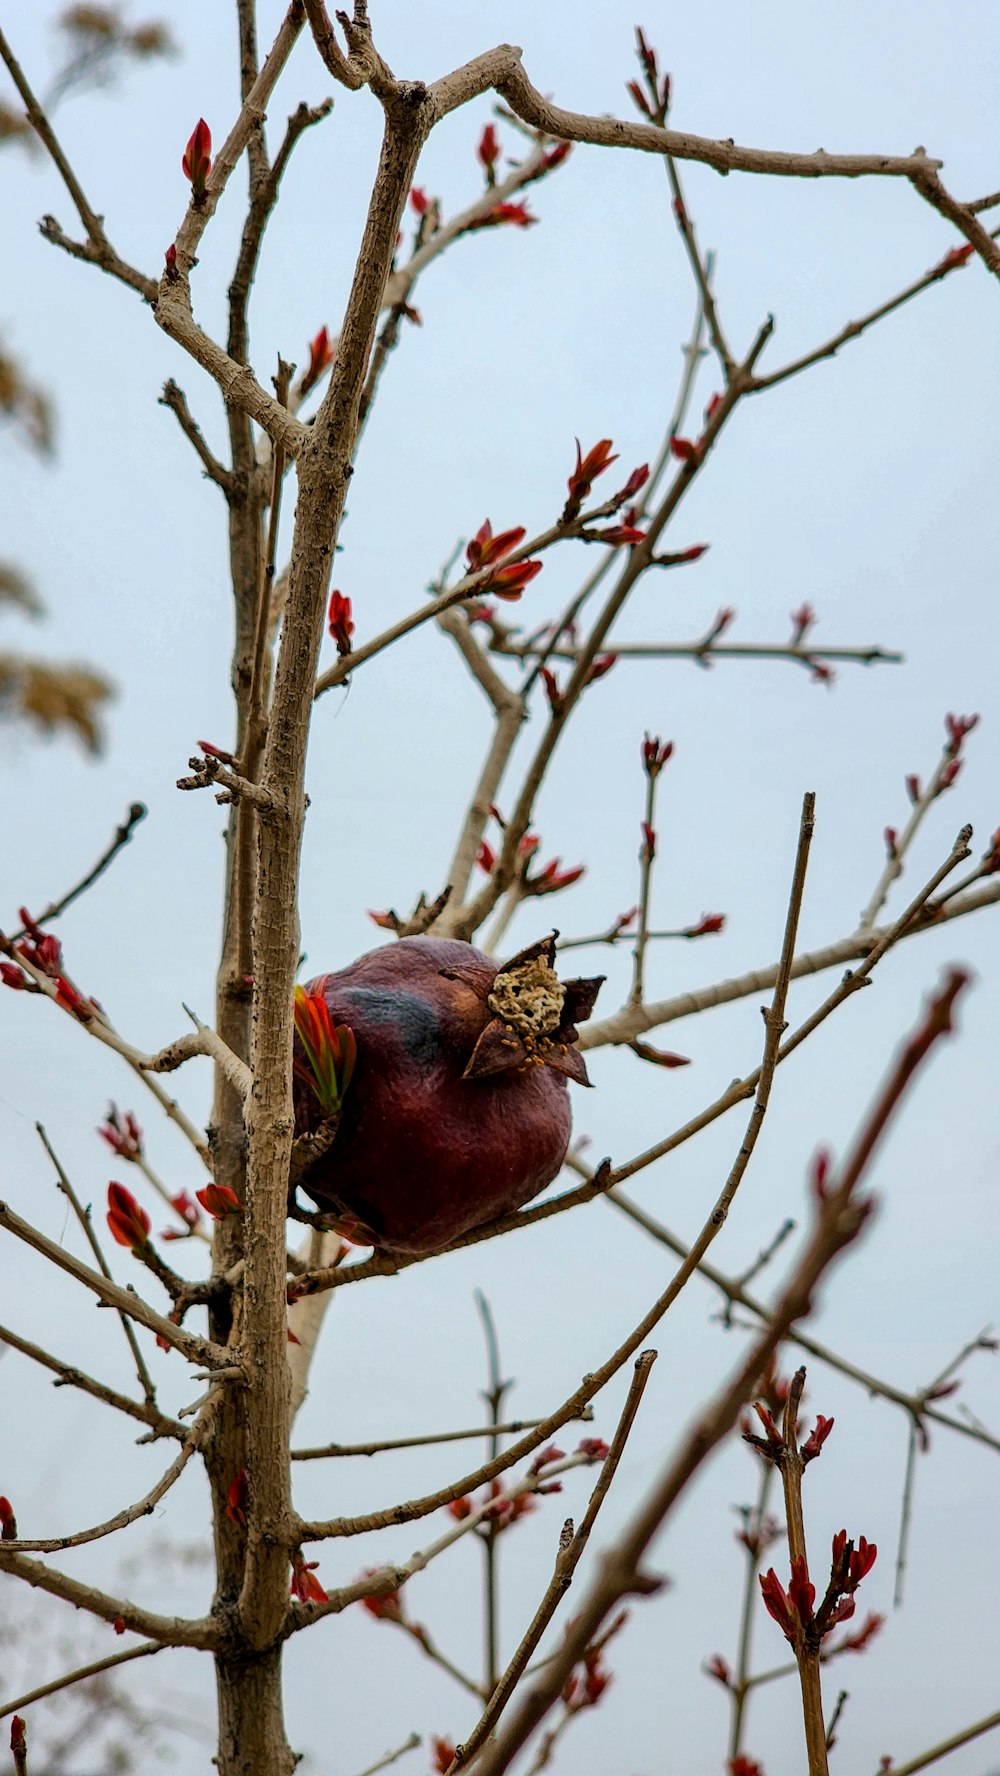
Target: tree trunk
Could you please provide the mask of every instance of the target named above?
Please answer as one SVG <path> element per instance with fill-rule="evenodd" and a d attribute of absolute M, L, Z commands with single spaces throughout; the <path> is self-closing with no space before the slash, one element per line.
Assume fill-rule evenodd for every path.
<path fill-rule="evenodd" d="M 218 1751 L 215 1761 L 219 1776 L 292 1776 L 299 1759 L 287 1743 L 283 1719 L 281 1677 L 282 1646 L 260 1653 L 216 1658 L 218 1704 Z"/>

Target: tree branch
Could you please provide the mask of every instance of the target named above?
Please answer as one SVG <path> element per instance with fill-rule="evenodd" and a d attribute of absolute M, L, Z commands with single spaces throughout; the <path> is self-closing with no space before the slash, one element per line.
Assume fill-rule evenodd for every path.
<path fill-rule="evenodd" d="M 171 1643 L 164 1641 L 152 1641 L 86 1665 L 41 1685 L 5 1703 L 0 1703 L 0 1720 L 44 1698 L 120 1665 L 160 1652 Z"/>
<path fill-rule="evenodd" d="M 187 1432 L 183 1426 L 160 1411 L 155 1402 L 135 1401 L 91 1377 L 76 1367 L 60 1360 L 5 1326 L 0 1325 L 0 1343 L 18 1351 L 56 1374 L 55 1387 L 68 1386 L 79 1389 L 105 1404 L 150 1427 L 156 1437 L 186 1438 Z"/>
<path fill-rule="evenodd" d="M 54 1553 L 97 1541 L 124 1528 L 143 1517 L 151 1515 L 156 1506 L 179 1478 L 191 1457 L 201 1446 L 211 1427 L 220 1396 L 217 1389 L 209 1397 L 186 1436 L 185 1443 L 170 1466 L 152 1488 L 139 1500 L 100 1524 L 85 1530 L 61 1537 L 31 1540 L 20 1538 L 5 1543 L 4 1547 L 19 1553 Z"/>
<path fill-rule="evenodd" d="M 598 146 L 633 149 L 706 164 L 721 173 L 741 171 L 799 178 L 880 176 L 916 179 L 919 174 L 935 172 L 943 163 L 929 159 L 921 152 L 906 157 L 877 154 L 836 155 L 820 150 L 810 154 L 750 148 L 674 130 L 569 111 L 551 103 L 532 86 L 516 48 L 503 43 L 435 82 L 429 90 L 441 117 L 493 87 L 524 122 L 554 138 L 591 143 Z"/>
<path fill-rule="evenodd" d="M 0 1202 L 0 1225 L 92 1291 L 102 1303 L 128 1315 L 181 1352 L 189 1361 L 211 1368 L 231 1368 L 232 1354 L 209 1340 L 185 1331 L 154 1310 L 132 1288 L 123 1288 L 97 1271 L 91 1269 L 21 1218 L 4 1202 Z"/>
<path fill-rule="evenodd" d="M 458 1747 L 449 1772 L 456 1772 L 468 1764 L 493 1731 L 545 1630 L 572 1582 L 575 1569 L 584 1551 L 598 1513 L 610 1487 L 621 1458 L 657 1353 L 649 1349 L 639 1356 L 616 1432 L 579 1528 L 573 1533 L 571 1520 L 566 1520 L 552 1578 L 533 1618 L 507 1668 L 493 1690 L 486 1709 L 467 1741 Z"/>

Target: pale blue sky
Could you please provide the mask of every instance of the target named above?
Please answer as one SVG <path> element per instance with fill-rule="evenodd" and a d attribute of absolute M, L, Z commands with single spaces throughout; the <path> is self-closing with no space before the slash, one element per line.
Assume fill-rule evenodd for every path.
<path fill-rule="evenodd" d="M 958 785 L 927 822 L 908 883 L 928 877 L 968 819 L 977 856 L 1000 821 L 997 781 L 997 288 L 975 262 L 826 364 L 742 409 L 671 530 L 669 547 L 712 542 L 700 564 L 642 585 L 617 639 L 685 639 L 702 633 L 721 604 L 737 606 L 734 639 L 781 641 L 803 597 L 820 611 L 817 640 L 900 648 L 905 666 L 844 670 L 830 693 L 789 665 L 621 663 L 590 695 L 539 803 L 545 854 L 589 865 L 582 884 L 544 909 L 568 933 L 599 929 L 634 900 L 644 728 L 677 743 L 662 784 L 656 918 L 669 926 L 725 911 L 726 934 L 652 957 L 651 997 L 742 972 L 777 955 L 802 791 L 817 791 L 819 817 L 801 929 L 805 946 L 848 934 L 882 866 L 882 829 L 905 819 L 904 774 L 934 767 L 947 709 L 983 714 Z M 156 394 L 174 375 L 211 440 L 224 438 L 215 388 L 159 332 L 137 298 L 46 246 L 34 225 L 47 210 L 71 227 L 70 205 L 47 167 L 6 155 L 0 329 L 58 402 L 59 459 L 43 467 L 2 438 L 5 554 L 32 568 L 51 612 L 43 632 L 6 620 L 4 641 L 96 660 L 121 686 L 101 763 L 1 731 L 5 836 L 0 921 L 61 891 L 91 863 L 132 798 L 151 809 L 131 848 L 61 926 L 72 972 L 134 1041 L 151 1049 L 183 1029 L 182 999 L 209 1015 L 220 896 L 220 810 L 172 788 L 197 738 L 229 742 L 223 506 Z M 335 582 L 351 595 L 361 639 L 413 606 L 453 544 L 481 523 L 544 525 L 561 502 L 574 444 L 612 435 L 625 468 L 654 454 L 672 402 L 694 298 L 660 168 L 648 158 L 581 148 L 530 199 L 541 225 L 462 240 L 418 288 L 424 325 L 403 335 L 359 459 Z M 877 1165 L 878 1224 L 825 1291 L 814 1327 L 852 1359 L 906 1387 L 922 1385 L 997 1312 L 996 1071 L 1000 915 L 987 913 L 909 945 L 778 1076 L 769 1120 L 716 1259 L 738 1272 L 803 1203 L 808 1158 L 821 1140 L 843 1150 L 895 1044 L 947 960 L 976 970 L 957 1039 L 938 1055 Z M 664 1254 L 603 1203 L 520 1235 L 339 1296 L 298 1432 L 310 1444 L 475 1422 L 483 1369 L 471 1289 L 491 1296 L 518 1415 L 551 1407 L 624 1336 L 670 1273 Z M 761 146 L 907 152 L 922 141 L 961 198 L 996 188 L 997 14 L 984 4 L 725 4 L 704 15 L 656 4 L 641 21 L 674 76 L 676 125 Z M 312 741 L 301 923 L 311 965 L 334 969 L 376 941 L 365 911 L 437 891 L 488 730 L 481 698 L 441 636 L 424 629 L 319 705 Z M 683 177 L 702 243 L 717 250 L 720 312 L 738 348 L 774 312 L 767 368 L 808 349 L 927 270 L 958 239 L 902 182 L 779 182 L 690 168 Z M 869 1771 L 888 1750 L 901 1761 L 995 1705 L 995 1659 L 981 1631 L 996 1592 L 995 1456 L 942 1431 L 920 1476 L 906 1610 L 828 1685 L 851 1690 L 837 1753 L 841 1770 Z M 614 1652 L 615 1688 L 565 1744 L 557 1768 L 583 1776 L 709 1776 L 723 1767 L 727 1709 L 698 1663 L 734 1648 L 740 1577 L 729 1508 L 757 1484 L 750 1458 L 736 1446 L 719 1457 L 665 1534 L 656 1559 L 674 1587 L 638 1609 Z M 116 92 L 66 103 L 58 130 L 116 246 L 154 275 L 184 210 L 179 154 L 200 113 L 221 140 L 235 112 L 232 8 L 180 0 L 170 11 L 184 59 L 133 73 Z M 93 1130 L 110 1095 L 137 1111 L 171 1186 L 200 1186 L 203 1175 L 116 1062 L 44 1004 L 1 997 L 3 1195 L 52 1234 L 73 1241 L 32 1129 L 43 1118 L 84 1196 L 102 1200 L 109 1169 Z M 253 298 L 254 363 L 261 381 L 340 315 L 377 148 L 377 106 L 338 90 L 333 117 L 299 146 Z M 617 0 L 486 0 L 421 8 L 371 0 L 377 39 L 396 73 L 431 79 L 499 40 L 520 42 L 534 83 L 571 108 L 626 114 L 634 11 Z M 389 1630 L 354 1614 L 296 1639 L 289 1657 L 289 1735 L 317 1775 L 359 1769 L 414 1728 L 461 1737 L 473 1718 L 462 1694 Z M 3 1490 L 19 1502 L 24 1534 L 58 1534 L 96 1520 L 145 1490 L 161 1459 L 9 1354 L 3 1363 Z M 594 1055 L 595 1093 L 575 1096 L 576 1129 L 620 1161 L 679 1124 L 757 1060 L 762 1029 L 756 998 L 663 1033 L 694 1065 L 649 1077 L 629 1053 Z M 888 1609 L 906 1429 L 901 1416 L 813 1364 L 809 1404 L 839 1421 L 807 1492 L 818 1563 L 842 1523 L 884 1548 L 861 1603 Z M 662 1353 L 597 1543 L 641 1496 L 699 1401 L 735 1358 L 708 1289 L 694 1282 L 654 1341 Z M 116 1325 L 37 1261 L 5 1248 L 4 1318 L 125 1386 Z M 435 1453 L 299 1470 L 298 1501 L 308 1515 L 386 1504 L 454 1474 L 454 1457 Z M 635 1194 L 681 1234 L 697 1230 L 740 1143 L 736 1115 L 637 1181 Z M 476 1550 L 462 1546 L 412 1585 L 411 1609 L 454 1655 L 478 1661 Z M 512 1647 L 544 1582 L 562 1516 L 581 1511 L 586 1483 L 573 1477 L 564 1495 L 512 1531 L 505 1569 L 504 1646 Z M 474 150 L 488 104 L 451 117 L 426 150 L 418 180 L 451 212 L 479 189 Z M 205 1502 L 193 1475 L 145 1529 L 74 1557 L 73 1571 L 103 1575 L 155 1535 L 200 1536 Z M 205 240 L 194 285 L 197 316 L 218 330 L 243 194 L 238 176 Z M 794 1688 L 784 1685 L 755 1702 L 747 1745 L 773 1776 L 801 1769 Z M 212 1677 L 191 1653 L 168 1653 L 143 1671 L 142 1689 L 209 1721 Z M 334 1583 L 433 1538 L 435 1521 L 393 1537 L 322 1550 L 321 1577 Z M 150 1562 L 134 1583 L 143 1600 L 202 1608 L 209 1575 Z M 287 112 L 331 85 L 303 42 L 271 103 L 271 145 Z M 41 85 L 52 48 L 42 9 L 12 0 L 3 23 Z M 518 612 L 531 627 L 562 604 L 580 564 L 567 550 L 533 583 Z M 981 1357 L 964 1393 L 987 1423 L 1000 1422 L 997 1370 Z M 610 976 L 598 1010 L 612 1011 L 628 986 L 627 956 L 587 953 Z M 178 1359 L 152 1353 L 168 1403 L 192 1397 Z M 987 1741 L 952 1760 L 953 1776 L 978 1776 L 1000 1758 Z M 780 1663 L 785 1643 L 761 1611 L 759 1660 Z M 179 1082 L 187 1107 L 206 1114 L 205 1068 Z M 596 1405 L 597 1430 L 608 1435 L 624 1392 L 621 1381 Z M 833 985 L 829 979 L 792 990 L 796 1021 Z M 194 1776 L 208 1755 L 178 1740 L 176 1770 Z M 528 913 L 512 934 L 524 943 L 545 926 Z M 260 5 L 264 43 L 282 7 Z M 695 412 L 718 386 L 705 365 Z"/>

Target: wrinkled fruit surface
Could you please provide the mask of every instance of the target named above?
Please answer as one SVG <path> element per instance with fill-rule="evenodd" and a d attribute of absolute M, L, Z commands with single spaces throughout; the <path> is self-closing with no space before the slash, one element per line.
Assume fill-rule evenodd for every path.
<path fill-rule="evenodd" d="M 438 1249 L 468 1230 L 521 1207 L 554 1179 L 566 1155 L 571 1125 L 566 1076 L 588 1083 L 580 1051 L 575 1046 L 575 1022 L 589 1016 L 600 981 L 558 983 L 552 969 L 554 942 L 551 938 L 501 966 L 468 944 L 454 940 L 412 937 L 371 952 L 340 972 L 317 977 L 307 990 L 322 993 L 335 1024 L 348 1024 L 357 1041 L 357 1061 L 333 1144 L 302 1177 L 301 1186 L 323 1210 L 339 1217 L 344 1234 L 383 1249 L 422 1253 Z M 295 1079 L 296 1132 L 315 1132 L 323 1115 L 306 1082 Z"/>

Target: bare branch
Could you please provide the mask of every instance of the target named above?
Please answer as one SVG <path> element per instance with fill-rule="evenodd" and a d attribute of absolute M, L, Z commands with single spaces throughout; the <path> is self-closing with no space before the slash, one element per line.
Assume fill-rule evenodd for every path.
<path fill-rule="evenodd" d="M 979 1427 L 946 1413 L 917 1394 L 910 1394 L 851 1362 L 827 1345 L 795 1329 L 788 1334 L 788 1341 L 853 1381 L 871 1395 L 876 1395 L 897 1406 L 911 1418 L 916 1414 L 1000 1452 L 1000 1439 Z M 607 1194 L 607 1201 L 680 1258 L 685 1259 L 692 1249 L 619 1189 Z M 730 1278 L 702 1259 L 697 1266 L 699 1273 L 721 1292 L 730 1306 L 739 1305 L 761 1319 L 768 1319 L 771 1310 L 749 1294 L 742 1278 Z"/>
<path fill-rule="evenodd" d="M 929 204 L 958 228 L 993 275 L 1000 278 L 1000 245 L 978 220 L 974 210 L 955 199 L 946 189 L 938 176 L 939 163 L 926 161 L 921 165 L 917 165 L 908 175 L 914 187 Z"/>
<path fill-rule="evenodd" d="M 983 1734 L 1000 1726 L 1000 1710 L 965 1728 L 913 1759 L 901 1765 L 892 1764 L 893 1776 L 912 1776 Z"/>
<path fill-rule="evenodd" d="M 595 1632 L 625 1594 L 656 1589 L 659 1582 L 643 1573 L 642 1564 L 651 1540 L 707 1456 L 731 1429 L 741 1408 L 751 1396 L 784 1334 L 809 1311 L 816 1285 L 834 1261 L 860 1233 L 873 1204 L 858 1194 L 858 1185 L 887 1126 L 905 1096 L 922 1061 L 939 1038 L 952 1029 L 951 1010 L 967 979 L 956 971 L 927 1010 L 923 1022 L 898 1055 L 886 1081 L 836 1179 L 815 1195 L 816 1219 L 812 1236 L 775 1308 L 768 1332 L 756 1341 L 728 1383 L 696 1421 L 641 1508 L 605 1560 L 567 1635 L 566 1643 L 516 1709 L 506 1729 L 491 1742 L 479 1766 L 479 1776 L 501 1776 L 559 1694 Z"/>
<path fill-rule="evenodd" d="M 786 660 L 813 671 L 819 662 L 854 663 L 865 666 L 902 663 L 904 655 L 878 646 L 862 647 L 803 647 L 792 644 L 689 642 L 674 643 L 653 641 L 636 643 L 615 643 L 614 652 L 619 659 L 689 659 L 703 667 L 721 659 Z M 574 663 L 579 659 L 579 649 L 559 646 L 548 650 L 534 649 L 511 641 L 493 645 L 491 652 L 521 660 L 553 658 Z"/>
<path fill-rule="evenodd" d="M 100 1524 L 85 1530 L 54 1538 L 32 1540 L 21 1538 L 5 1542 L 3 1546 L 14 1552 L 55 1553 L 103 1539 L 143 1517 L 151 1515 L 156 1506 L 179 1478 L 191 1457 L 201 1446 L 211 1427 L 220 1396 L 217 1390 L 212 1393 L 187 1434 L 183 1447 L 158 1482 L 139 1500 Z"/>
<path fill-rule="evenodd" d="M 67 1198 L 82 1229 L 103 1276 L 110 1280 L 111 1273 L 94 1229 L 89 1208 L 85 1210 L 51 1144 L 42 1123 L 35 1123 L 36 1131 L 48 1156 L 56 1171 L 58 1187 Z M 139 1382 L 148 1406 L 155 1406 L 155 1389 L 137 1341 L 130 1317 L 120 1312 L 119 1319 L 135 1365 Z"/>
<path fill-rule="evenodd" d="M 143 1609 L 124 1599 L 112 1596 L 11 1549 L 10 1544 L 0 1543 L 0 1572 L 9 1572 L 26 1583 L 112 1624 L 121 1619 L 127 1629 L 147 1636 L 166 1645 L 195 1647 L 208 1650 L 218 1645 L 219 1631 L 213 1618 L 189 1619 L 163 1616 Z"/>
<path fill-rule="evenodd" d="M 226 470 L 209 448 L 199 427 L 191 414 L 185 393 L 172 378 L 165 383 L 159 403 L 170 409 L 177 419 L 182 431 L 194 448 L 203 466 L 206 476 L 218 486 L 229 497 L 233 488 L 233 479 L 230 471 Z"/>
<path fill-rule="evenodd" d="M 82 896 L 101 876 L 123 847 L 129 843 L 137 826 L 145 817 L 148 811 L 144 803 L 136 801 L 131 804 L 123 822 L 119 824 L 109 845 L 97 862 L 79 882 L 56 901 L 50 903 L 33 922 L 38 926 L 45 926 L 61 915 L 66 908 Z M 26 931 L 22 928 L 14 932 L 12 942 L 26 936 Z"/>
<path fill-rule="evenodd" d="M 493 1689 L 487 1707 L 468 1740 L 458 1747 L 450 1769 L 455 1772 L 467 1765 L 494 1729 L 544 1632 L 572 1582 L 575 1569 L 584 1551 L 598 1513 L 616 1472 L 657 1353 L 650 1350 L 642 1353 L 636 1361 L 633 1378 L 612 1444 L 605 1459 L 582 1522 L 574 1534 L 569 1521 L 564 1528 L 552 1578 L 531 1622 L 502 1677 Z"/>
<path fill-rule="evenodd" d="M 77 1388 L 130 1417 L 150 1427 L 156 1437 L 171 1437 L 183 1439 L 187 1434 L 184 1427 L 161 1412 L 154 1402 L 135 1401 L 91 1377 L 73 1365 L 65 1363 L 5 1326 L 0 1326 L 0 1343 L 17 1350 L 54 1373 L 57 1378 L 53 1385 Z"/>
<path fill-rule="evenodd" d="M 230 1368 L 232 1361 L 231 1353 L 210 1341 L 185 1331 L 150 1307 L 134 1290 L 123 1288 L 84 1264 L 19 1216 L 4 1202 L 0 1202 L 0 1225 L 92 1291 L 102 1303 L 128 1315 L 174 1347 L 192 1362 L 211 1368 Z"/>
<path fill-rule="evenodd" d="M 87 235 L 86 247 L 68 242 L 52 218 L 46 216 L 41 226 L 43 235 L 82 258 L 96 264 L 141 294 L 147 302 L 153 302 L 156 292 L 155 283 L 119 258 L 106 236 L 102 218 L 92 209 L 71 167 L 39 102 L 31 88 L 4 34 L 0 28 L 0 54 L 24 104 L 29 119 L 63 181 Z"/>
<path fill-rule="evenodd" d="M 412 1749 L 416 1749 L 422 1743 L 420 1735 L 414 1731 L 402 1745 L 395 1750 L 388 1753 L 374 1764 L 367 1767 L 365 1771 L 361 1772 L 359 1776 L 379 1776 L 380 1772 L 387 1768 Z"/>
<path fill-rule="evenodd" d="M 580 1029 L 579 1047 L 586 1050 L 610 1043 L 625 1043 L 647 1031 L 718 1005 L 731 1003 L 772 987 L 777 977 L 777 963 L 718 984 L 638 1008 L 624 1008 L 605 1020 L 595 1020 Z M 931 887 L 921 893 L 915 914 L 907 909 L 905 926 L 899 921 L 798 956 L 792 964 L 791 979 L 795 980 L 871 956 L 877 948 L 882 954 L 889 946 L 929 929 L 929 921 L 920 920 L 919 909 L 935 890 Z M 1000 901 L 1000 879 L 994 879 L 933 911 L 934 929 L 949 920 L 967 915 Z"/>
<path fill-rule="evenodd" d="M 151 1641 L 144 1644 L 109 1656 L 67 1673 L 15 1698 L 8 1702 L 0 1703 L 0 1719 L 17 1712 L 33 1703 L 120 1665 L 160 1652 L 171 1643 L 164 1641 Z"/>
<path fill-rule="evenodd" d="M 264 64 L 243 101 L 237 118 L 227 137 L 217 150 L 203 194 L 193 196 L 175 240 L 177 256 L 182 272 L 187 272 L 194 263 L 198 245 L 230 177 L 252 137 L 259 131 L 264 119 L 268 100 L 293 48 L 304 23 L 301 0 L 292 0 Z"/>
<path fill-rule="evenodd" d="M 496 1425 L 484 1424 L 464 1430 L 356 1444 L 332 1443 L 324 1446 L 300 1449 L 291 1451 L 291 1459 L 300 1461 L 332 1458 L 370 1456 L 383 1452 L 415 1448 L 486 1437 L 514 1435 L 533 1428 L 543 1421 L 536 1419 L 518 1419 Z M 579 1422 L 593 1422 L 593 1412 L 589 1407 L 579 1414 Z M 6 1336 L 0 1327 L 0 1342 Z"/>
<path fill-rule="evenodd" d="M 557 139 L 588 142 L 599 146 L 634 149 L 707 164 L 719 172 L 742 171 L 797 178 L 881 176 L 917 180 L 918 175 L 935 172 L 942 164 L 917 151 L 908 157 L 873 154 L 837 155 L 820 150 L 807 154 L 749 148 L 673 130 L 568 111 L 547 101 L 533 86 L 521 63 L 519 50 L 509 45 L 500 45 L 434 83 L 429 90 L 441 117 L 493 87 L 525 123 Z"/>

